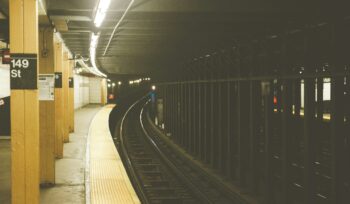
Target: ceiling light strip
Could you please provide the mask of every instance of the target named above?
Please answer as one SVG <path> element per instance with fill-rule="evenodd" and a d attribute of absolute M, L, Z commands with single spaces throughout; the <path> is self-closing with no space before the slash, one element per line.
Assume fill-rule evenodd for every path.
<path fill-rule="evenodd" d="M 98 42 L 99 36 L 101 35 L 92 33 L 91 37 L 90 46 L 90 61 L 92 65 L 92 71 L 95 75 L 97 72 L 97 75 L 102 77 L 106 77 L 106 75 L 101 72 L 97 67 L 96 62 L 96 49 Z"/>
<path fill-rule="evenodd" d="M 103 55 L 104 57 L 109 47 L 112 40 L 117 29 L 123 20 L 129 10 L 134 2 L 134 0 L 131 0 L 128 6 L 123 15 L 118 22 L 114 28 L 114 29 L 110 37 L 107 45 L 104 51 Z"/>
<path fill-rule="evenodd" d="M 89 48 L 90 54 L 90 60 L 92 67 L 88 69 L 96 75 L 102 77 L 106 77 L 106 75 L 100 71 L 97 67 L 96 62 L 96 49 L 98 42 L 99 36 L 100 34 L 95 35 L 97 34 L 92 33 L 91 37 L 90 46 L 90 50 Z M 100 0 L 98 4 L 97 10 L 96 13 L 94 20 L 94 23 L 96 27 L 100 27 L 106 15 L 106 13 L 110 4 L 111 0 Z"/>
<path fill-rule="evenodd" d="M 94 23 L 96 27 L 100 27 L 106 15 L 106 13 L 110 4 L 111 0 L 100 0 L 97 8 L 96 14 L 94 19 Z"/>

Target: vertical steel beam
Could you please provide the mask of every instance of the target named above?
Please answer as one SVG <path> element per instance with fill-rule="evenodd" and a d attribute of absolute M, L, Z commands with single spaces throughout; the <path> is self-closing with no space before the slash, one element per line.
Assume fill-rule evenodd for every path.
<path fill-rule="evenodd" d="M 193 84 L 193 106 L 194 110 L 192 119 L 193 121 L 193 128 L 194 146 L 194 156 L 196 157 L 200 156 L 198 154 L 198 147 L 199 143 L 198 136 L 198 125 L 199 121 L 197 116 L 199 111 L 199 105 L 198 94 L 199 94 L 197 89 L 198 85 L 198 83 L 194 83 L 196 84 Z"/>
<path fill-rule="evenodd" d="M 249 163 L 249 147 L 250 149 L 249 142 L 249 115 L 250 117 L 249 108 L 250 99 L 249 86 L 249 81 L 243 80 L 238 82 L 238 96 L 237 94 L 238 100 L 238 129 L 239 131 L 238 136 L 239 154 L 238 152 L 239 158 L 239 183 L 241 187 L 246 187 L 248 177 L 247 177 L 249 169 L 247 168 Z M 245 52 L 241 52 L 242 62 L 239 68 L 239 76 L 246 77 L 248 72 L 247 71 L 249 68 L 249 64 L 248 57 L 249 53 L 247 51 L 247 47 L 245 47 Z M 243 57 L 243 54 L 248 55 Z"/>
<path fill-rule="evenodd" d="M 264 108 L 264 133 L 265 139 L 264 143 L 265 145 L 264 149 L 265 153 L 264 158 L 265 162 L 264 175 L 264 181 L 265 179 L 264 186 L 264 203 L 268 204 L 272 203 L 272 197 L 273 191 L 272 186 L 272 170 L 273 172 L 272 165 L 272 150 L 271 146 L 272 138 L 272 131 L 273 123 L 272 125 L 273 109 L 273 98 L 272 81 L 268 81 L 270 82 L 264 82 L 263 86 Z"/>
<path fill-rule="evenodd" d="M 163 96 L 163 100 L 164 112 L 164 123 L 165 129 L 164 129 L 167 134 L 168 130 L 168 103 L 167 90 L 166 86 L 167 88 L 167 85 L 163 85 L 161 88 Z"/>
<path fill-rule="evenodd" d="M 289 190 L 290 192 L 291 178 L 290 174 L 291 168 L 291 161 L 290 157 L 292 141 L 291 143 L 291 137 L 293 137 L 293 134 L 290 134 L 292 130 L 291 126 L 292 124 L 292 84 L 292 80 L 286 78 L 282 80 L 282 93 L 281 102 L 282 112 L 281 116 L 282 121 L 281 126 L 282 124 L 281 139 L 281 151 L 282 169 L 281 174 L 282 182 L 282 186 L 281 190 L 282 194 L 282 202 L 286 204 L 290 203 Z M 283 70 L 282 71 L 285 76 L 289 75 L 291 72 L 288 57 L 288 44 L 286 36 L 283 36 L 282 47 Z"/>
<path fill-rule="evenodd" d="M 184 136 L 183 145 L 186 151 L 188 151 L 188 89 L 187 84 L 183 84 L 184 94 L 184 100 L 183 98 L 184 102 Z"/>
<path fill-rule="evenodd" d="M 166 131 L 167 129 L 166 133 L 171 133 L 172 129 L 171 128 L 171 102 L 170 89 L 170 85 L 166 85 L 166 90 L 167 106 L 167 127 Z"/>
<path fill-rule="evenodd" d="M 324 85 L 323 87 L 324 81 L 323 83 L 324 79 L 323 77 L 318 77 L 317 80 L 317 117 L 318 123 L 322 123 L 323 119 L 324 108 L 323 95 L 323 91 Z M 319 72 L 323 71 L 321 70 L 323 69 L 319 69 Z"/>
<path fill-rule="evenodd" d="M 333 203 L 343 203 L 342 198 L 344 195 L 344 187 L 343 183 L 345 178 L 343 170 L 344 166 L 345 159 L 344 142 L 344 114 L 343 110 L 344 106 L 344 81 L 343 77 L 333 77 L 331 83 L 331 140 L 332 162 L 331 168 L 332 184 L 332 190 L 331 195 Z"/>
<path fill-rule="evenodd" d="M 181 109 L 180 114 L 181 116 L 180 125 L 181 123 L 180 128 L 181 132 L 180 139 L 180 145 L 184 147 L 185 128 L 184 126 L 185 118 L 185 109 L 184 92 L 184 84 L 181 83 L 180 86 L 180 93 Z"/>
<path fill-rule="evenodd" d="M 232 177 L 232 163 L 231 165 L 232 157 L 232 153 L 233 155 L 232 148 L 232 134 L 233 130 L 232 126 L 232 115 L 233 117 L 232 111 L 233 107 L 232 106 L 232 96 L 231 92 L 232 90 L 232 86 L 231 82 L 227 82 L 227 88 L 226 92 L 227 96 L 227 102 L 226 106 L 227 116 L 226 127 L 227 125 L 227 131 L 226 152 L 227 156 L 226 159 L 226 170 L 225 174 L 230 180 Z"/>
<path fill-rule="evenodd" d="M 316 107 L 315 98 L 315 78 L 305 78 L 304 81 L 304 127 L 303 131 L 304 153 L 304 186 L 305 202 L 310 204 L 315 202 L 315 153 L 316 148 L 315 141 L 315 136 L 313 130 L 315 126 L 315 105 Z M 312 33 L 309 28 L 306 28 L 305 35 L 305 73 L 309 74 L 313 74 L 315 70 L 313 58 L 311 51 L 312 47 Z"/>
<path fill-rule="evenodd" d="M 216 141 L 215 145 L 216 159 L 217 157 L 216 164 L 216 168 L 218 168 L 221 173 L 222 171 L 222 169 L 221 169 L 223 161 L 222 147 L 223 145 L 223 125 L 222 127 L 223 121 L 223 109 L 222 111 L 223 106 L 222 101 L 223 97 L 222 90 L 222 84 L 223 83 L 219 82 L 217 84 L 217 97 L 216 102 L 217 100 L 216 107 L 217 116 L 216 123 Z"/>
<path fill-rule="evenodd" d="M 241 85 L 241 81 L 237 81 L 236 84 L 237 89 L 236 90 L 236 104 L 235 102 L 236 108 L 236 136 L 237 148 L 236 165 L 237 179 L 239 184 L 241 185 L 242 183 L 242 175 L 241 177 L 242 171 L 241 173 L 242 165 L 241 167 L 242 163 L 242 148 L 241 144 L 242 140 L 241 127 L 241 115 L 243 114 L 241 108 L 241 92 L 242 90 Z M 240 77 L 241 65 L 240 61 L 236 69 L 237 78 L 238 77 Z M 240 50 L 238 50 L 239 54 L 238 55 L 238 60 L 240 60 L 241 59 L 241 55 Z"/>
<path fill-rule="evenodd" d="M 301 104 L 301 81 L 300 79 L 296 79 L 293 84 L 294 86 L 293 85 L 294 91 L 293 91 L 294 93 L 294 113 L 295 117 L 300 118 Z"/>
<path fill-rule="evenodd" d="M 249 138 L 250 142 L 249 146 L 249 168 L 251 173 L 250 178 L 250 188 L 253 193 L 257 193 L 257 181 L 258 177 L 257 173 L 258 165 L 258 142 L 259 138 L 258 137 L 260 126 L 259 127 L 259 122 L 261 119 L 260 115 L 261 103 L 261 92 L 260 81 L 256 81 L 252 80 L 249 83 Z M 253 66 L 257 66 L 257 63 L 254 63 Z M 252 69 L 256 69 L 256 67 L 252 67 Z"/>
<path fill-rule="evenodd" d="M 215 154 L 214 149 L 215 141 L 215 130 L 214 125 L 216 121 L 215 122 L 214 116 L 215 118 L 215 113 L 214 100 L 215 100 L 214 96 L 215 90 L 215 86 L 214 82 L 210 82 L 210 103 L 209 101 L 210 107 L 210 115 L 209 113 L 210 121 L 210 127 L 209 142 L 209 146 L 210 148 L 208 149 L 210 153 L 210 163 L 213 168 L 214 168 L 215 160 Z"/>
<path fill-rule="evenodd" d="M 186 95 L 187 111 L 187 115 L 186 119 L 187 123 L 187 132 L 186 130 L 187 136 L 187 151 L 190 153 L 192 153 L 192 140 L 191 129 L 192 131 L 191 122 L 191 118 L 192 114 L 191 103 L 192 96 L 191 95 L 191 84 L 186 84 Z"/>
<path fill-rule="evenodd" d="M 169 86 L 170 103 L 170 111 L 169 109 L 170 113 L 169 115 L 170 123 L 170 128 L 171 138 L 172 140 L 175 139 L 176 136 L 175 135 L 174 118 L 175 118 L 174 103 L 175 99 L 174 101 L 174 86 L 173 84 Z"/>
<path fill-rule="evenodd" d="M 331 171 L 331 175 L 332 179 L 331 184 L 331 199 L 332 203 L 345 204 L 344 179 L 345 181 L 344 163 L 346 162 L 345 150 L 344 113 L 345 104 L 344 103 L 344 89 L 345 91 L 344 82 L 344 76 L 333 76 L 331 80 L 331 149 L 332 154 Z M 345 38 L 342 28 L 343 26 L 339 21 L 341 20 L 337 18 L 331 27 L 332 31 L 331 48 L 331 70 L 333 74 L 339 72 L 344 72 L 345 65 L 341 63 L 345 60 L 340 57 L 347 50 L 343 46 L 343 41 Z"/>
<path fill-rule="evenodd" d="M 291 178 L 290 174 L 291 168 L 291 161 L 290 156 L 292 141 L 291 143 L 291 138 L 294 135 L 289 133 L 293 132 L 291 128 L 292 120 L 292 83 L 290 79 L 284 79 L 283 82 L 282 100 L 281 99 L 282 105 L 282 111 L 283 109 L 282 116 L 282 139 L 281 144 L 282 148 L 281 150 L 282 170 L 281 174 L 282 180 L 282 198 L 284 203 L 288 204 L 290 201 L 289 194 L 291 182 Z"/>
<path fill-rule="evenodd" d="M 350 172 L 350 134 L 346 134 L 346 153 L 345 151 L 346 159 L 344 162 L 345 162 L 346 166 L 345 172 Z M 350 71 L 348 66 L 347 68 L 346 84 L 345 88 L 344 103 L 345 104 L 350 104 Z M 350 131 L 350 106 L 348 105 L 346 105 L 345 108 L 345 115 L 344 119 L 345 121 L 344 128 L 344 132 L 349 133 Z M 348 173 L 346 173 L 346 182 L 349 183 L 350 183 L 350 174 Z M 350 202 L 350 195 L 346 193 L 345 197 L 345 201 Z"/>
<path fill-rule="evenodd" d="M 195 111 L 194 102 L 195 100 L 194 85 L 192 82 L 189 86 L 189 97 L 190 107 L 189 118 L 190 128 L 189 132 L 190 138 L 190 151 L 193 156 L 195 153 L 195 133 L 194 135 L 195 129 L 194 119 Z"/>
<path fill-rule="evenodd" d="M 205 161 L 207 163 L 209 163 L 210 159 L 210 154 L 209 156 L 210 151 L 209 147 L 210 141 L 209 142 L 210 134 L 210 123 L 211 119 L 210 112 L 210 83 L 205 83 L 204 86 L 204 127 L 203 131 L 204 139 L 204 144 L 203 149 Z"/>
<path fill-rule="evenodd" d="M 175 98 L 176 102 L 176 108 L 175 106 L 176 112 L 176 139 L 177 143 L 178 143 L 181 132 L 180 127 L 180 108 L 179 104 L 180 104 L 179 92 L 180 94 L 179 89 L 180 85 L 178 84 L 176 84 L 175 89 L 176 90 L 175 94 L 176 100 Z"/>
<path fill-rule="evenodd" d="M 172 101 L 173 99 L 172 106 L 172 118 L 173 130 L 172 135 L 173 139 L 177 137 L 177 129 L 176 125 L 177 117 L 177 109 L 176 92 L 176 84 L 173 84 L 172 87 Z"/>
<path fill-rule="evenodd" d="M 204 84 L 200 83 L 198 85 L 198 99 L 199 101 L 198 106 L 199 104 L 198 118 L 197 118 L 199 122 L 198 125 L 198 149 L 199 159 L 203 161 L 204 159 L 203 150 L 204 142 L 204 111 L 205 113 L 204 107 L 204 103 L 205 97 L 204 99 L 203 85 Z"/>

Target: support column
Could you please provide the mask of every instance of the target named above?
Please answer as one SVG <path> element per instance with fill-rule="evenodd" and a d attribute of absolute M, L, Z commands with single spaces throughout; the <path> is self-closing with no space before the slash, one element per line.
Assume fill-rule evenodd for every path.
<path fill-rule="evenodd" d="M 69 62 L 68 60 L 69 65 L 68 72 L 69 81 L 68 100 L 68 113 L 69 111 L 68 118 L 69 131 L 70 133 L 74 132 L 74 77 L 73 73 L 74 65 L 74 60 L 70 60 Z"/>
<path fill-rule="evenodd" d="M 11 75 L 11 152 L 12 162 L 11 166 L 12 184 L 12 203 L 17 204 L 31 203 L 32 204 L 39 203 L 39 112 L 39 108 L 37 84 L 37 68 L 36 58 L 38 51 L 38 26 L 37 1 L 33 0 L 9 0 L 10 26 L 10 42 L 12 59 L 11 68 L 23 71 L 17 78 Z M 12 83 L 16 80 L 26 80 L 33 82 L 34 86 L 29 89 L 24 88 L 15 89 Z M 25 61 L 23 58 L 14 60 L 14 54 L 33 54 Z M 29 72 L 22 69 L 24 66 L 36 75 L 24 76 L 24 72 Z M 18 61 L 23 67 L 13 63 Z M 21 85 L 28 86 L 27 81 Z"/>
<path fill-rule="evenodd" d="M 63 126 L 63 115 L 64 111 L 63 106 L 63 91 L 62 87 L 63 57 L 62 43 L 60 42 L 55 42 L 55 48 L 54 52 L 55 56 L 55 63 L 54 67 L 55 71 L 55 119 L 56 123 L 55 132 L 55 152 L 56 158 L 63 158 L 63 137 L 64 133 Z"/>
<path fill-rule="evenodd" d="M 40 168 L 41 172 L 40 178 L 41 184 L 55 184 L 55 104 L 54 97 L 51 97 L 50 93 L 46 93 L 46 94 L 39 98 L 40 126 Z M 39 48 L 40 52 L 39 57 L 39 62 L 40 70 L 39 81 L 43 81 L 44 86 L 49 86 L 53 85 L 53 81 L 51 82 L 50 80 L 54 80 L 54 57 L 53 46 L 54 48 L 53 37 L 53 29 L 48 27 L 44 28 L 41 28 L 39 34 L 40 39 L 43 39 L 39 43 Z M 52 88 L 50 87 L 44 87 L 47 88 Z"/>
<path fill-rule="evenodd" d="M 69 84 L 68 79 L 69 73 L 69 69 L 68 52 L 64 51 L 63 54 L 63 64 L 62 69 L 63 67 L 62 74 L 62 79 L 63 99 L 63 142 L 65 143 L 69 142 L 69 132 L 68 107 Z"/>

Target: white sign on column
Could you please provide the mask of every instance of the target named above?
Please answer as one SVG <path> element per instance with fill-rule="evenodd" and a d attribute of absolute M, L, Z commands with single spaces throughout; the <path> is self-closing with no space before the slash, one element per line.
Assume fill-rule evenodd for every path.
<path fill-rule="evenodd" d="M 42 101 L 53 101 L 54 99 L 54 84 L 55 78 L 54 74 L 39 74 L 39 83 L 38 81 L 39 89 L 39 100 Z"/>

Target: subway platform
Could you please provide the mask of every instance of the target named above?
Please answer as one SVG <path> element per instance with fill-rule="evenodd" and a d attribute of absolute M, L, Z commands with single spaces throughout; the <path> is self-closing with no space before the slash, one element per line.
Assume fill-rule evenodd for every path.
<path fill-rule="evenodd" d="M 109 131 L 108 122 L 109 114 L 113 106 L 89 105 L 81 109 L 76 110 L 75 115 L 75 132 L 70 134 L 69 139 L 69 143 L 64 143 L 64 158 L 56 160 L 56 184 L 51 186 L 45 186 L 41 187 L 40 196 L 40 203 L 46 204 L 93 203 L 140 203 L 140 202 L 132 186 L 116 149 Z M 0 203 L 3 204 L 11 203 L 11 193 L 10 174 L 11 170 L 10 139 L 2 139 L 0 142 L 0 158 L 2 162 L 0 166 Z"/>

